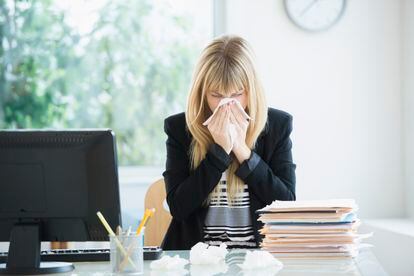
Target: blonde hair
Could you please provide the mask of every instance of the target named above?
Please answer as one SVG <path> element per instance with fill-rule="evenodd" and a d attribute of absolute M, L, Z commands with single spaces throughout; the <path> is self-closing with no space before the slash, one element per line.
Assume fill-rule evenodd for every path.
<path fill-rule="evenodd" d="M 191 161 L 191 169 L 197 168 L 206 155 L 208 148 L 214 141 L 208 129 L 202 124 L 211 114 L 206 98 L 206 91 L 219 91 L 227 96 L 233 91 L 244 89 L 248 96 L 246 112 L 250 115 L 251 119 L 246 135 L 246 143 L 249 148 L 253 149 L 258 137 L 266 125 L 267 117 L 267 106 L 262 86 L 255 71 L 253 61 L 253 54 L 246 40 L 237 36 L 223 36 L 215 39 L 204 49 L 194 71 L 193 75 L 192 84 L 190 89 L 187 103 L 186 118 L 187 127 L 192 136 L 192 141 L 189 154 Z M 235 157 L 228 169 L 227 182 L 227 192 L 230 204 L 233 201 L 236 193 L 242 191 L 243 187 L 243 181 L 234 174 L 239 165 Z"/>

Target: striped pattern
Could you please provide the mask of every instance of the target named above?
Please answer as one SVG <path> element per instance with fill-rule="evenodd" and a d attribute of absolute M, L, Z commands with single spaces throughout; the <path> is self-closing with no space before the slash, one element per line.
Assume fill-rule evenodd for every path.
<path fill-rule="evenodd" d="M 219 245 L 224 242 L 229 248 L 253 248 L 257 247 L 255 240 L 250 213 L 250 208 L 248 186 L 244 183 L 244 190 L 236 195 L 235 199 L 232 205 L 230 205 L 227 196 L 226 171 L 218 184 L 218 192 L 212 195 L 209 205 L 209 209 L 205 220 L 204 233 L 204 242 L 210 245 Z"/>
<path fill-rule="evenodd" d="M 229 252 L 226 256 L 225 261 L 227 265 L 231 266 L 237 264 L 241 264 L 244 262 L 245 258 L 246 251 L 242 249 L 236 249 L 229 251 Z"/>

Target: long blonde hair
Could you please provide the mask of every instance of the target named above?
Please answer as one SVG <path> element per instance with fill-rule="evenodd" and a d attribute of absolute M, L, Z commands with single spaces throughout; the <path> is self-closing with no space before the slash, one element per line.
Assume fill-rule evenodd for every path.
<path fill-rule="evenodd" d="M 246 112 L 250 115 L 251 119 L 246 136 L 246 143 L 249 148 L 253 149 L 258 137 L 266 125 L 267 117 L 267 106 L 262 86 L 258 78 L 253 62 L 253 54 L 246 40 L 237 36 L 223 36 L 215 39 L 204 49 L 194 71 L 192 82 L 188 97 L 186 115 L 186 121 L 188 129 L 192 135 L 192 142 L 189 153 L 191 161 L 191 168 L 194 169 L 198 167 L 201 161 L 205 158 L 208 148 L 214 141 L 207 128 L 201 124 L 212 114 L 206 99 L 206 91 L 219 91 L 227 96 L 233 91 L 244 89 L 248 98 Z M 235 157 L 228 169 L 227 182 L 227 192 L 230 204 L 233 201 L 236 193 L 242 191 L 243 187 L 243 181 L 234 174 L 239 165 L 237 159 Z"/>

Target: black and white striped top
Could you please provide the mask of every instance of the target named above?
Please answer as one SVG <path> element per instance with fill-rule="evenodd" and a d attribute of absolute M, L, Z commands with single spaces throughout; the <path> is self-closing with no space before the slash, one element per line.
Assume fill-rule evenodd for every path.
<path fill-rule="evenodd" d="M 205 220 L 204 233 L 204 242 L 210 245 L 219 245 L 224 242 L 229 248 L 253 248 L 257 247 L 255 240 L 253 228 L 250 213 L 250 207 L 248 187 L 247 184 L 244 184 L 244 191 L 236 194 L 233 204 L 230 206 L 227 195 L 226 172 L 224 172 L 220 181 L 218 184 L 218 193 L 213 193 L 209 205 L 209 209 Z"/>

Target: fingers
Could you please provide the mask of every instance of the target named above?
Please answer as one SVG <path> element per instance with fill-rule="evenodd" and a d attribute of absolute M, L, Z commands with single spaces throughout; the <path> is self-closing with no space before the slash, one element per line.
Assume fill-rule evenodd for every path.
<path fill-rule="evenodd" d="M 220 131 L 226 131 L 229 123 L 229 117 L 230 113 L 228 105 L 222 105 L 224 106 L 220 107 L 221 111 L 221 116 L 222 116 L 220 121 L 219 128 Z"/>
<path fill-rule="evenodd" d="M 218 128 L 216 129 L 220 130 L 222 129 L 226 114 L 224 108 L 222 107 L 220 107 L 218 111 L 218 119 L 217 126 Z"/>
<path fill-rule="evenodd" d="M 226 115 L 223 127 L 225 128 L 223 129 L 228 129 L 229 123 L 230 125 L 230 116 L 231 112 L 229 107 L 227 105 L 226 110 Z"/>
<path fill-rule="evenodd" d="M 229 115 L 230 123 L 231 123 L 235 125 L 238 125 L 238 123 L 233 113 L 234 112 L 230 112 L 230 117 Z"/>
<path fill-rule="evenodd" d="M 215 115 L 214 116 L 214 112 L 212 116 L 211 114 L 211 119 L 207 126 L 210 127 L 214 126 L 216 123 L 218 118 L 217 114 Z"/>
<path fill-rule="evenodd" d="M 229 130 L 230 118 L 231 112 L 229 106 L 225 105 L 218 109 L 216 114 L 208 125 L 208 129 L 210 132 L 215 143 L 221 146 L 227 153 L 231 152 L 233 145 L 231 136 Z"/>
<path fill-rule="evenodd" d="M 243 125 L 246 124 L 247 120 L 246 121 L 245 117 L 239 107 L 236 103 L 235 103 L 231 105 L 231 111 L 234 116 L 235 119 L 239 125 Z"/>
<path fill-rule="evenodd" d="M 224 108 L 223 107 L 219 107 L 216 112 L 215 115 L 212 115 L 212 118 L 209 124 L 208 125 L 208 129 L 216 131 L 216 130 L 220 130 L 225 116 Z"/>
<path fill-rule="evenodd" d="M 220 115 L 222 112 L 221 107 L 220 107 L 216 109 L 215 109 L 211 116 L 210 115 L 211 120 L 210 120 L 209 124 L 216 124 L 218 123 L 220 119 Z"/>

